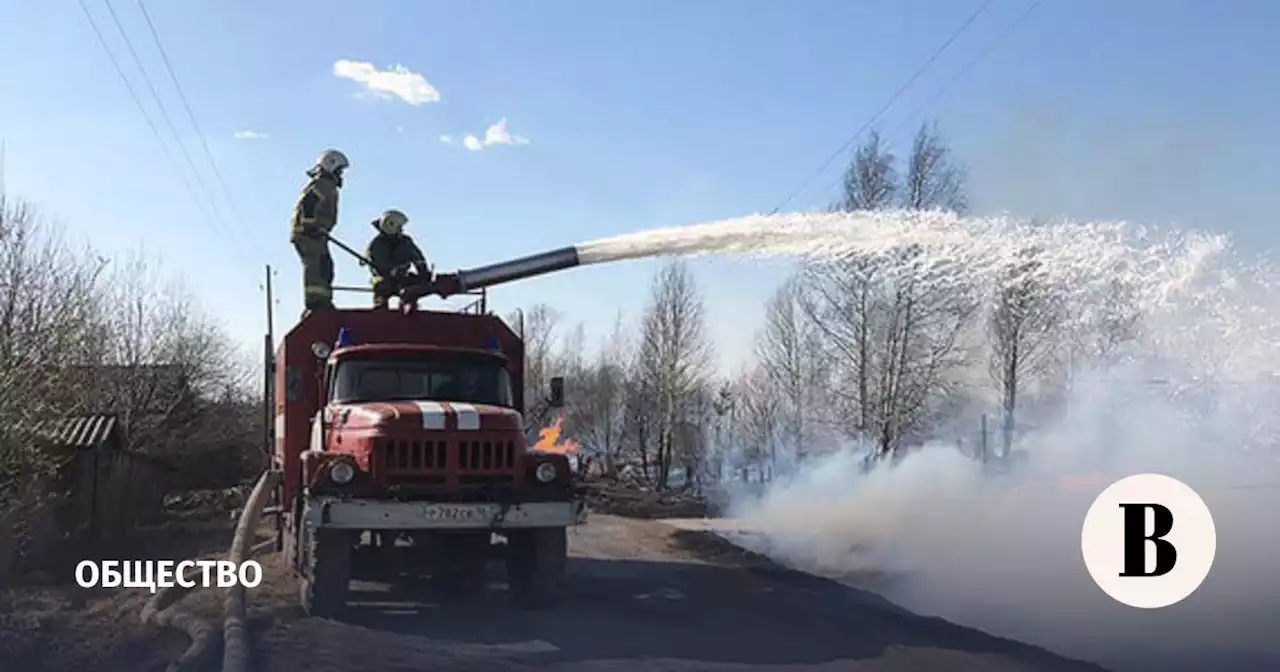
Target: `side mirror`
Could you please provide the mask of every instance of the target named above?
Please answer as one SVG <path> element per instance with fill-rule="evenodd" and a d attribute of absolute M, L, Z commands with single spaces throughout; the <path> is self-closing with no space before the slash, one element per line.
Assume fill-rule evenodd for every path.
<path fill-rule="evenodd" d="M 564 381 L 564 377 L 552 377 L 549 385 L 550 389 L 548 401 L 549 405 L 554 408 L 558 408 L 563 407 L 565 402 Z"/>

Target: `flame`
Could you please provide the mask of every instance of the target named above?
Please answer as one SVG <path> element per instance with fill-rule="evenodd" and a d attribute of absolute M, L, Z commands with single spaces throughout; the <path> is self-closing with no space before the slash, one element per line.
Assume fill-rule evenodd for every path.
<path fill-rule="evenodd" d="M 539 429 L 539 440 L 532 446 L 532 450 L 551 453 L 568 454 L 577 453 L 578 445 L 576 441 L 569 439 L 561 441 L 562 425 L 563 418 L 557 418 L 552 426 Z"/>

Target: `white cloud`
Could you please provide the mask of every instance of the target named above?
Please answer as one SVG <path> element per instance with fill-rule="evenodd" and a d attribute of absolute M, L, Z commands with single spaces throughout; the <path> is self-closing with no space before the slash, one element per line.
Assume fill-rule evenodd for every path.
<path fill-rule="evenodd" d="M 463 139 L 463 146 L 472 151 L 479 151 L 485 148 L 498 145 L 515 146 L 526 145 L 530 142 L 527 138 L 511 134 L 507 127 L 507 119 L 504 117 L 487 128 L 483 139 L 471 134 L 466 135 Z M 441 136 L 442 141 L 449 142 L 443 139 L 447 136 Z"/>
<path fill-rule="evenodd" d="M 426 81 L 422 75 L 413 72 L 400 64 L 386 70 L 378 70 L 372 63 L 346 60 L 339 60 L 334 63 L 332 72 L 334 76 L 355 81 L 363 85 L 367 93 L 385 98 L 396 97 L 411 105 L 419 105 L 440 100 L 439 91 Z"/>
<path fill-rule="evenodd" d="M 256 140 L 269 138 L 268 133 L 261 133 L 250 130 L 242 130 L 234 133 L 234 138 L 242 140 Z"/>
<path fill-rule="evenodd" d="M 396 125 L 395 130 L 398 134 L 403 134 L 405 129 L 401 126 L 397 126 Z"/>
<path fill-rule="evenodd" d="M 510 146 L 530 144 L 528 140 L 520 136 L 514 136 L 507 130 L 507 119 L 504 117 L 497 122 L 486 129 L 484 144 L 486 146 L 501 145 L 512 145 Z"/>
<path fill-rule="evenodd" d="M 443 134 L 438 137 L 440 141 L 445 144 L 453 144 L 454 140 L 453 136 L 447 134 Z"/>

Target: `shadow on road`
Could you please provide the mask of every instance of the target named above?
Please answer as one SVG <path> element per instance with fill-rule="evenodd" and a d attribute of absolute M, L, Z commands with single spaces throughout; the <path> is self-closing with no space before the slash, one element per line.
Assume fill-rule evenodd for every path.
<path fill-rule="evenodd" d="M 533 667 L 606 660 L 675 659 L 719 664 L 802 665 L 881 658 L 890 647 L 923 647 L 1011 657 L 1044 669 L 1099 670 L 1093 666 L 1066 661 L 1040 649 L 910 613 L 873 594 L 786 569 L 698 533 L 682 533 L 672 541 L 697 557 L 717 560 L 717 564 L 639 560 L 571 558 L 568 589 L 559 607 L 544 611 L 522 611 L 509 607 L 499 562 L 492 564 L 489 589 L 469 599 L 444 603 L 423 594 L 379 584 L 354 583 L 344 623 L 425 643 L 458 645 L 467 650 L 501 652 L 504 659 Z M 739 557 L 727 564 L 727 553 Z"/>

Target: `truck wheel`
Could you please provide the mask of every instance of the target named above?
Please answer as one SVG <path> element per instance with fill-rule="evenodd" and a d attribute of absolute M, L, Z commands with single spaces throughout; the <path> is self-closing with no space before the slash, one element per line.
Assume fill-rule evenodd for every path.
<path fill-rule="evenodd" d="M 309 616 L 328 618 L 336 617 L 345 609 L 350 577 L 352 546 L 350 534 L 345 530 L 309 528 L 306 541 L 303 574 L 300 582 L 302 607 Z"/>
<path fill-rule="evenodd" d="M 565 528 L 531 528 L 522 530 L 513 530 L 507 534 L 508 544 L 506 560 L 508 583 L 513 603 L 520 608 L 538 609 L 553 606 L 559 599 L 563 588 L 567 558 L 567 536 Z"/>

